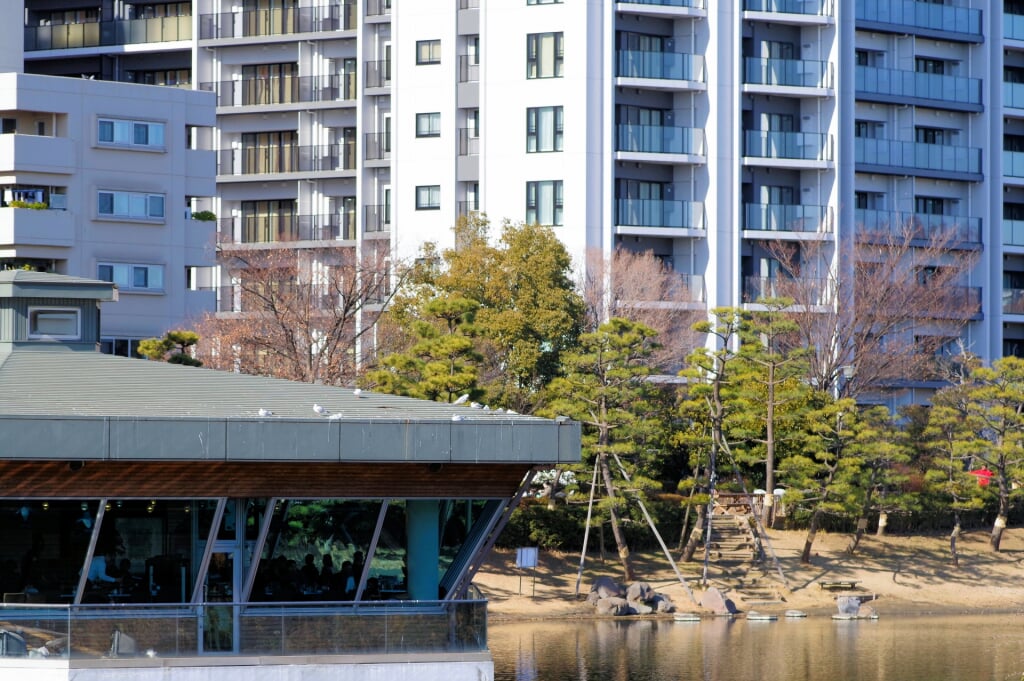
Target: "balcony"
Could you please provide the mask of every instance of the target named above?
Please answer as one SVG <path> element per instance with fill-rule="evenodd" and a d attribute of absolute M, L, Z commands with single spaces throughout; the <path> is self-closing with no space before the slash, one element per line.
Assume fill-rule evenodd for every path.
<path fill-rule="evenodd" d="M 801 305 L 818 305 L 826 302 L 824 298 L 828 290 L 828 283 L 827 279 L 750 276 L 744 276 L 743 281 L 743 300 L 747 303 L 754 303 L 760 300 L 770 298 L 789 298 Z"/>
<path fill-rule="evenodd" d="M 786 14 L 808 16 L 833 16 L 833 0 L 743 0 L 743 10 L 747 12 L 759 12 L 775 14 Z"/>
<path fill-rule="evenodd" d="M 390 87 L 391 83 L 391 60 L 379 60 L 377 61 L 371 61 L 366 63 L 366 88 L 379 88 Z"/>
<path fill-rule="evenodd" d="M 1002 245 L 1007 246 L 1024 247 L 1024 220 L 1016 219 L 1009 219 L 1003 218 Z"/>
<path fill-rule="evenodd" d="M 765 86 L 764 92 L 768 94 L 776 94 L 779 86 L 799 88 L 810 88 L 820 90 L 833 88 L 833 75 L 832 64 L 822 61 L 762 58 L 749 58 L 744 59 L 744 85 Z M 761 88 L 751 88 L 756 91 Z"/>
<path fill-rule="evenodd" d="M 914 104 L 914 100 L 921 100 L 921 104 L 931 107 L 976 112 L 982 111 L 982 83 L 980 79 L 865 66 L 857 66 L 855 73 L 855 91 L 858 99 L 893 104 Z"/>
<path fill-rule="evenodd" d="M 192 16 L 172 16 L 146 19 L 122 20 L 26 27 L 24 31 L 24 51 L 34 51 L 122 45 L 132 45 L 192 40 Z"/>
<path fill-rule="evenodd" d="M 880 243 L 901 242 L 907 238 L 924 244 L 948 247 L 981 247 L 981 219 L 976 217 L 960 217 L 907 212 L 896 212 L 865 209 L 854 209 L 854 219 L 858 239 L 868 243 Z"/>
<path fill-rule="evenodd" d="M 341 214 L 322 214 L 238 216 L 218 220 L 218 241 L 220 245 L 255 244 L 302 241 L 321 241 L 352 240 L 356 238 L 355 213 L 343 213 Z"/>
<path fill-rule="evenodd" d="M 390 0 L 366 0 L 366 17 L 383 17 L 390 16 L 392 1 Z"/>
<path fill-rule="evenodd" d="M 390 206 L 386 204 L 378 204 L 374 205 L 366 205 L 364 211 L 364 232 L 368 234 L 375 233 L 386 233 L 390 232 L 391 220 L 391 213 Z"/>
<path fill-rule="evenodd" d="M 480 141 L 479 132 L 474 128 L 459 128 L 459 145 L 458 152 L 459 156 L 472 156 L 479 155 L 480 151 Z"/>
<path fill-rule="evenodd" d="M 857 172 L 871 172 L 883 174 L 912 175 L 942 179 L 981 181 L 981 149 L 968 147 L 866 138 L 855 138 L 855 162 Z"/>
<path fill-rule="evenodd" d="M 617 50 L 616 78 L 640 81 L 670 81 L 665 84 L 654 82 L 638 82 L 637 86 L 664 89 L 703 89 L 705 78 L 703 56 L 684 53 L 632 50 Z"/>
<path fill-rule="evenodd" d="M 744 150 L 745 162 L 749 165 L 767 165 L 759 162 L 751 163 L 750 159 L 791 160 L 801 162 L 816 162 L 815 167 L 825 167 L 832 161 L 832 147 L 830 135 L 823 133 L 747 130 L 744 133 Z M 805 165 L 799 163 L 787 165 Z"/>
<path fill-rule="evenodd" d="M 72 247 L 75 242 L 75 221 L 73 212 L 62 210 L 39 210 L 24 208 L 2 207 L 0 211 L 0 246 L 7 248 L 37 246 L 60 247 Z"/>
<path fill-rule="evenodd" d="M 71 138 L 22 134 L 1 134 L 0 139 L 0 172 L 10 173 L 23 172 L 35 172 L 65 174 L 75 173 L 75 152 L 74 143 Z"/>
<path fill-rule="evenodd" d="M 1005 314 L 1024 315 L 1024 289 L 1014 289 L 1004 288 L 1002 291 L 1002 312 Z"/>
<path fill-rule="evenodd" d="M 641 15 L 647 15 L 657 17 L 673 17 L 706 16 L 707 0 L 616 0 L 616 11 L 626 14 Z"/>
<path fill-rule="evenodd" d="M 1009 108 L 1024 109 L 1024 83 L 1003 82 L 1003 106 Z"/>
<path fill-rule="evenodd" d="M 1024 41 L 1024 15 L 1020 15 L 1004 13 L 1003 18 L 1003 37 L 1012 40 Z"/>
<path fill-rule="evenodd" d="M 356 74 L 338 74 L 329 76 L 308 76 L 285 78 L 271 78 L 210 82 L 200 83 L 200 90 L 216 92 L 218 107 L 255 106 L 265 107 L 278 105 L 301 104 L 321 102 L 353 101 L 357 98 Z"/>
<path fill-rule="evenodd" d="M 384 160 L 390 159 L 391 151 L 391 138 L 390 133 L 380 132 L 375 133 L 366 133 L 365 138 L 365 160 L 369 161 Z"/>
<path fill-rule="evenodd" d="M 462 83 L 479 82 L 479 68 L 478 58 L 474 55 L 460 55 L 458 58 L 458 82 Z"/>
<path fill-rule="evenodd" d="M 621 124 L 617 126 L 616 145 L 616 158 L 623 160 L 659 162 L 701 162 L 706 153 L 704 139 L 704 131 L 700 129 L 668 126 Z"/>
<path fill-rule="evenodd" d="M 1003 175 L 1007 177 L 1024 179 L 1024 152 L 1018 151 L 1009 151 L 1003 150 Z"/>
<path fill-rule="evenodd" d="M 200 15 L 199 20 L 200 40 L 275 36 L 328 31 L 351 30 L 355 28 L 355 3 L 347 2 L 323 6 L 247 10 Z"/>
<path fill-rule="evenodd" d="M 245 147 L 222 149 L 218 152 L 218 175 L 231 175 L 238 176 L 317 172 L 346 171 L 355 169 L 355 153 L 354 144 L 313 145 L 280 147 Z"/>
<path fill-rule="evenodd" d="M 944 40 L 980 43 L 983 39 L 981 28 L 981 10 L 916 0 L 856 0 L 855 12 L 858 29 L 905 35 L 909 34 Z"/>
<path fill-rule="evenodd" d="M 826 233 L 832 231 L 831 215 L 827 206 L 810 205 L 747 203 L 744 208 L 745 212 L 744 230 L 749 231 L 812 233 Z"/>
<path fill-rule="evenodd" d="M 479 204 L 479 200 L 474 200 L 470 201 L 459 201 L 457 207 L 457 213 L 460 217 L 472 215 L 471 214 L 480 212 Z"/>
<path fill-rule="evenodd" d="M 628 199 L 618 198 L 616 202 L 616 232 L 620 234 L 665 236 L 665 230 L 705 230 L 704 205 L 700 202 L 656 199 Z"/>

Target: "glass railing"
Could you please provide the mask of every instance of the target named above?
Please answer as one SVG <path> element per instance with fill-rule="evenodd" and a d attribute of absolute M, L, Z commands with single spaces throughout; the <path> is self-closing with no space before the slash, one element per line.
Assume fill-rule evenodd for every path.
<path fill-rule="evenodd" d="M 121 20 L 26 27 L 24 32 L 25 50 L 30 51 L 151 43 L 192 40 L 192 16 L 174 16 L 147 19 Z"/>
<path fill-rule="evenodd" d="M 795 159 L 800 160 L 831 160 L 831 147 L 829 136 L 824 133 L 790 132 L 748 130 L 744 132 L 745 144 L 744 155 L 750 157 Z"/>
<path fill-rule="evenodd" d="M 744 83 L 765 85 L 828 88 L 832 87 L 833 83 L 831 63 L 821 61 L 765 58 L 749 58 L 745 58 Z"/>
<path fill-rule="evenodd" d="M 379 60 L 377 61 L 371 61 L 366 63 L 366 87 L 370 88 L 385 87 L 390 86 L 391 82 L 391 69 L 392 65 L 390 60 Z"/>
<path fill-rule="evenodd" d="M 1002 312 L 1012 314 L 1024 314 L 1024 289 L 1016 289 L 1004 288 L 1002 291 Z"/>
<path fill-rule="evenodd" d="M 832 0 L 744 0 L 742 8 L 746 11 L 752 11 L 807 15 L 832 15 Z"/>
<path fill-rule="evenodd" d="M 237 175 L 335 171 L 355 169 L 355 145 L 351 143 L 344 144 L 260 147 L 246 147 L 221 149 L 218 153 L 218 175 Z"/>
<path fill-rule="evenodd" d="M 682 7 L 700 9 L 706 8 L 706 0 L 617 0 L 623 4 L 631 4 L 652 5 L 674 7 Z"/>
<path fill-rule="evenodd" d="M 365 160 L 384 160 L 390 158 L 391 150 L 391 137 L 390 133 L 384 132 L 377 132 L 375 133 L 366 133 L 364 137 L 365 155 Z"/>
<path fill-rule="evenodd" d="M 354 100 L 357 94 L 356 74 L 340 74 L 328 76 L 276 77 L 201 83 L 199 90 L 217 92 L 217 106 L 246 106 Z"/>
<path fill-rule="evenodd" d="M 244 243 L 266 243 L 301 240 L 336 240 L 355 239 L 355 213 L 343 212 L 339 214 L 263 215 L 238 216 L 218 219 L 218 241 L 223 244 Z"/>
<path fill-rule="evenodd" d="M 827 218 L 829 214 L 827 206 L 809 205 L 747 203 L 745 207 L 744 230 L 761 231 L 824 232 L 831 231 L 831 226 Z"/>
<path fill-rule="evenodd" d="M 1020 40 L 1024 40 L 1024 15 L 1004 13 L 1003 18 L 1003 37 L 1009 39 Z"/>
<path fill-rule="evenodd" d="M 1024 83 L 1003 82 L 1003 107 L 1024 108 Z"/>
<path fill-rule="evenodd" d="M 647 199 L 616 199 L 616 226 L 670 228 L 704 229 L 704 208 L 702 202 Z"/>
<path fill-rule="evenodd" d="M 1014 151 L 1003 151 L 1003 175 L 1009 177 L 1024 178 L 1024 152 Z"/>
<path fill-rule="evenodd" d="M 981 149 L 968 147 L 866 138 L 855 138 L 855 162 L 879 167 L 902 168 L 958 173 L 981 173 Z"/>
<path fill-rule="evenodd" d="M 704 82 L 703 56 L 683 53 L 633 50 L 617 50 L 617 77 L 626 77 Z"/>
<path fill-rule="evenodd" d="M 364 231 L 368 233 L 381 233 L 390 231 L 391 219 L 391 207 L 387 204 L 373 204 L 365 206 L 364 213 Z"/>
<path fill-rule="evenodd" d="M 901 241 L 908 237 L 912 239 L 923 239 L 938 243 L 964 243 L 977 244 L 981 242 L 981 219 L 977 217 L 950 216 L 908 212 L 854 209 L 854 219 L 858 236 L 868 240 L 890 241 L 894 240 Z"/>
<path fill-rule="evenodd" d="M 1024 220 L 1020 219 L 1003 219 L 1003 228 L 1002 241 L 1003 245 L 1020 246 L 1024 246 Z"/>
<path fill-rule="evenodd" d="M 981 10 L 912 0 L 856 0 L 856 20 L 892 25 L 895 32 L 908 33 L 907 29 L 921 29 L 981 36 Z"/>
<path fill-rule="evenodd" d="M 822 298 L 826 288 L 827 281 L 823 279 L 809 278 L 801 278 L 797 279 L 784 276 L 776 277 L 744 276 L 743 298 L 745 302 L 754 302 L 761 299 L 772 298 L 790 298 L 804 304 L 817 304 Z"/>
<path fill-rule="evenodd" d="M 486 601 L 418 601 L 414 602 L 249 604 L 213 603 L 192 606 L 135 604 L 97 605 L 0 605 L 0 627 L 3 631 L 4 657 L 54 657 L 74 660 L 142 657 L 177 658 L 211 654 L 265 655 L 286 656 L 307 655 L 483 652 L 486 648 Z"/>
<path fill-rule="evenodd" d="M 857 66 L 855 72 L 855 88 L 858 93 L 872 93 L 895 97 L 904 97 L 980 105 L 981 101 L 981 83 L 980 79 L 865 66 Z"/>
<path fill-rule="evenodd" d="M 214 39 L 265 36 L 327 31 L 350 30 L 356 26 L 354 1 L 307 7 L 297 7 L 248 10 L 201 15 L 199 19 L 199 39 Z"/>
<path fill-rule="evenodd" d="M 705 151 L 703 129 L 666 126 L 621 124 L 617 126 L 617 136 L 616 151 L 650 153 L 703 155 Z"/>

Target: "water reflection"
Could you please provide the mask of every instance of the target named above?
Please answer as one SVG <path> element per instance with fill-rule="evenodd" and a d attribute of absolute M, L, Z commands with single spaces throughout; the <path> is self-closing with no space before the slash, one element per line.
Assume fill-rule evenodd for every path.
<path fill-rule="evenodd" d="M 495 664 L 495 681 L 666 681 L 670 680 L 749 681 L 754 679 L 794 681 L 1019 681 L 1024 665 L 1024 616 L 885 617 L 876 621 L 837 622 L 825 617 L 771 622 L 713 619 L 691 624 L 671 621 L 637 621 L 537 622 L 490 625 L 489 638 Z"/>

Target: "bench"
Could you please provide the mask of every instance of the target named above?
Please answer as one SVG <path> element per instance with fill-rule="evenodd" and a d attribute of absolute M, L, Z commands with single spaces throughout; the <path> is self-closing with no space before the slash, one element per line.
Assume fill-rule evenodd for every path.
<path fill-rule="evenodd" d="M 853 590 L 857 589 L 860 582 L 855 580 L 836 580 L 832 581 L 822 581 L 818 583 L 820 588 L 830 591 L 849 590 Z"/>

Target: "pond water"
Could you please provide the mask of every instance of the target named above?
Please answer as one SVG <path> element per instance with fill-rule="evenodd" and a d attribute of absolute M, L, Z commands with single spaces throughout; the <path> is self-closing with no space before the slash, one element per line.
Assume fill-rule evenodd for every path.
<path fill-rule="evenodd" d="M 494 658 L 496 681 L 842 681 L 1022 681 L 1024 670 L 1024 615 L 988 615 L 896 617 L 883 615 L 879 620 L 837 621 L 825 616 L 762 622 L 739 619 L 706 619 L 696 624 L 661 620 L 624 621 L 616 620 L 491 624 L 488 641 Z"/>

